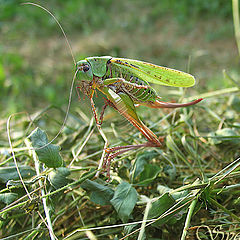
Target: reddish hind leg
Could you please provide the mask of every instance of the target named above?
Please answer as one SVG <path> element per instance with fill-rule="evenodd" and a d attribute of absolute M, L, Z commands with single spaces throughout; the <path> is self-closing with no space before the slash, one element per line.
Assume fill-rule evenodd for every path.
<path fill-rule="evenodd" d="M 128 151 L 144 147 L 162 147 L 162 139 L 159 139 L 139 118 L 136 112 L 134 104 L 131 98 L 127 94 L 120 92 L 119 91 L 118 95 L 120 99 L 114 98 L 110 96 L 108 96 L 109 100 L 108 101 L 108 105 L 114 108 L 145 136 L 147 140 L 147 142 L 142 144 L 137 145 L 133 145 L 121 146 L 110 148 L 106 148 L 105 151 L 106 154 L 104 158 L 103 166 L 103 170 L 106 170 L 108 178 L 110 177 L 110 166 L 111 160 L 118 156 L 119 155 Z"/>
<path fill-rule="evenodd" d="M 119 146 L 105 149 L 105 153 L 106 153 L 103 164 L 102 169 L 107 172 L 108 182 L 110 179 L 110 168 L 112 159 L 113 159 L 119 155 L 120 155 L 128 151 L 144 147 L 160 147 L 160 146 L 153 142 L 147 142 L 142 144 L 136 145 L 131 145 Z M 163 142 L 163 136 L 159 141 Z"/>

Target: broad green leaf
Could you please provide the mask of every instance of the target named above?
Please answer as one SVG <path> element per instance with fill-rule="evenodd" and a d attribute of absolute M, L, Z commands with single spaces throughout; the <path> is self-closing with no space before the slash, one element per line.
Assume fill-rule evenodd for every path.
<path fill-rule="evenodd" d="M 137 158 L 135 162 L 131 171 L 132 178 L 134 179 L 138 176 L 139 176 L 140 173 L 143 172 L 145 164 L 150 161 L 159 154 L 155 151 L 146 151 L 137 155 Z"/>
<path fill-rule="evenodd" d="M 20 180 L 18 173 L 15 166 L 10 166 L 12 167 L 0 167 L 0 182 L 5 183 L 10 180 Z M 33 177 L 36 173 L 34 169 L 29 166 L 22 165 L 18 166 L 18 167 L 20 171 L 22 178 L 25 179 Z"/>
<path fill-rule="evenodd" d="M 110 201 L 112 198 L 114 194 L 114 189 L 113 191 L 110 187 L 103 185 L 106 184 L 105 182 L 101 184 L 96 182 L 97 181 L 92 181 L 87 179 L 87 180 L 82 183 L 81 186 L 83 188 L 91 191 L 91 195 L 90 198 L 94 203 L 102 205 L 107 205 L 111 204 Z"/>
<path fill-rule="evenodd" d="M 161 216 L 162 215 L 175 204 L 175 201 L 169 193 L 164 193 L 159 199 L 152 203 L 152 204 L 151 208 L 149 212 L 148 219 L 157 218 Z M 155 225 L 161 225 L 167 222 L 176 212 L 169 215 L 164 216 L 155 223 Z"/>
<path fill-rule="evenodd" d="M 32 140 L 32 144 L 33 148 L 40 148 L 42 149 L 37 149 L 35 150 L 37 154 L 39 161 L 45 164 L 47 167 L 52 168 L 57 168 L 62 166 L 63 165 L 63 161 L 61 156 L 59 152 L 60 151 L 60 147 L 52 144 L 50 144 L 45 147 L 42 147 L 47 144 L 48 144 L 48 141 L 46 133 L 39 128 L 37 128 L 31 133 L 30 138 L 31 142 Z"/>
<path fill-rule="evenodd" d="M 13 201 L 17 199 L 18 195 L 19 194 L 13 193 L 3 193 L 1 194 L 0 195 L 0 201 L 8 205 L 9 204 L 13 202 Z"/>
<path fill-rule="evenodd" d="M 72 181 L 66 177 L 70 175 L 70 173 L 71 173 L 69 169 L 64 167 L 60 167 L 55 170 L 50 172 L 48 176 L 50 182 L 52 186 L 56 189 L 60 188 L 66 185 Z"/>
<path fill-rule="evenodd" d="M 114 196 L 112 200 L 110 201 L 111 203 L 114 207 L 122 221 L 125 222 L 127 221 L 136 203 L 138 197 L 138 193 L 137 192 L 130 184 L 126 182 L 121 182 L 123 183 L 119 184 L 114 194 Z"/>
<path fill-rule="evenodd" d="M 180 199 L 184 197 L 186 197 L 186 196 L 189 192 L 190 191 L 184 190 L 185 191 L 176 192 L 172 194 L 170 194 L 170 191 L 174 190 L 166 186 L 160 185 L 158 185 L 157 189 L 158 191 L 161 195 L 167 193 L 169 193 L 174 200 L 176 200 Z"/>
<path fill-rule="evenodd" d="M 144 170 L 140 175 L 139 180 L 140 181 L 135 184 L 139 185 L 146 185 L 152 182 L 158 175 L 161 170 L 161 168 L 159 166 L 151 164 L 146 164 L 144 168 Z"/>
<path fill-rule="evenodd" d="M 139 156 L 136 160 L 130 173 L 134 181 L 135 179 L 144 169 L 145 164 L 147 164 L 146 160 L 143 158 L 145 157 Z"/>

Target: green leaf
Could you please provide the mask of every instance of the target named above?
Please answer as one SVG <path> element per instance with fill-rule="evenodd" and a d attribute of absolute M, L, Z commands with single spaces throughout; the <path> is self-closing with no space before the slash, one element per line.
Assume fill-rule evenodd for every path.
<path fill-rule="evenodd" d="M 190 191 L 184 190 L 185 191 L 176 192 L 171 194 L 168 192 L 172 192 L 170 191 L 174 190 L 166 186 L 160 185 L 158 185 L 157 188 L 158 192 L 161 194 L 169 193 L 174 200 L 178 200 L 182 198 L 186 197 L 189 192 Z"/>
<path fill-rule="evenodd" d="M 139 225 L 137 224 L 133 224 L 125 226 L 123 232 L 124 230 L 124 235 L 126 235 L 132 232 L 134 229 L 135 228 Z M 134 237 L 134 236 L 135 235 L 131 236 Z"/>
<path fill-rule="evenodd" d="M 158 175 L 161 170 L 161 168 L 159 166 L 151 164 L 146 164 L 144 168 L 144 170 L 140 175 L 139 182 L 135 184 L 140 185 L 146 185 L 152 182 Z"/>
<path fill-rule="evenodd" d="M 113 206 L 117 212 L 122 221 L 125 222 L 127 221 L 137 201 L 138 195 L 137 191 L 128 183 L 126 182 L 121 182 L 123 183 L 119 184 L 114 194 L 114 196 L 112 200 L 110 201 Z"/>
<path fill-rule="evenodd" d="M 0 195 L 0 201 L 8 205 L 9 204 L 16 200 L 18 196 L 18 194 L 14 193 L 3 193 L 1 194 Z"/>
<path fill-rule="evenodd" d="M 60 167 L 53 171 L 48 175 L 49 179 L 50 182 L 52 186 L 56 189 L 60 188 L 70 183 L 72 181 L 66 177 L 70 175 L 70 173 L 71 173 L 69 169 L 64 167 Z"/>
<path fill-rule="evenodd" d="M 175 204 L 175 201 L 169 193 L 166 193 L 162 195 L 157 201 L 153 202 L 150 210 L 148 215 L 148 219 L 157 218 L 161 216 L 163 214 Z M 173 213 L 162 218 L 158 220 L 155 224 L 156 225 L 161 225 L 167 222 L 176 212 Z"/>
<path fill-rule="evenodd" d="M 105 182 L 102 184 L 93 181 L 87 179 L 87 180 L 82 183 L 81 186 L 84 189 L 92 191 L 91 194 L 90 198 L 94 203 L 102 205 L 107 205 L 111 204 L 110 201 L 113 198 L 114 192 L 110 187 L 103 185 L 103 184 L 107 184 Z"/>
<path fill-rule="evenodd" d="M 132 178 L 135 179 L 140 173 L 144 171 L 144 167 L 146 163 L 150 161 L 159 154 L 155 151 L 146 151 L 137 155 L 137 160 L 135 162 L 131 171 Z"/>
<path fill-rule="evenodd" d="M 18 173 L 15 166 L 10 166 L 12 167 L 0 167 L 0 182 L 5 183 L 10 180 L 20 180 Z M 18 166 L 20 173 L 23 179 L 30 178 L 37 174 L 36 173 L 34 169 L 29 166 L 22 165 Z"/>
<path fill-rule="evenodd" d="M 209 143 L 212 145 L 225 144 L 223 143 L 228 144 L 230 143 L 235 144 L 239 144 L 240 142 L 240 137 L 238 133 L 235 129 L 228 128 L 224 128 L 210 133 L 207 135 L 211 138 L 209 138 Z"/>
<path fill-rule="evenodd" d="M 146 159 L 145 161 L 144 157 L 140 156 L 141 157 L 138 157 L 134 164 L 132 169 L 130 173 L 134 180 L 144 169 L 144 165 L 147 164 Z"/>
<path fill-rule="evenodd" d="M 62 166 L 63 165 L 63 161 L 61 156 L 59 152 L 60 151 L 60 147 L 52 144 L 50 144 L 45 147 L 42 147 L 47 144 L 48 144 L 48 141 L 46 133 L 39 128 L 37 128 L 31 133 L 30 138 L 31 139 L 33 148 L 40 148 L 42 149 L 37 149 L 35 150 L 37 154 L 39 161 L 45 164 L 47 167 L 52 168 L 57 168 Z"/>
<path fill-rule="evenodd" d="M 169 177 L 170 181 L 172 181 L 176 178 L 177 172 L 176 174 L 176 169 L 175 165 L 167 165 L 163 167 L 163 172 Z"/>

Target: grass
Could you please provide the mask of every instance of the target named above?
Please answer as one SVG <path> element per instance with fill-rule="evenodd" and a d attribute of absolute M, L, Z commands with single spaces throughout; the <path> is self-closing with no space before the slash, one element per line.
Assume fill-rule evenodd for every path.
<path fill-rule="evenodd" d="M 0 234 L 2 239 L 174 239 L 196 238 L 197 234 L 203 238 L 214 229 L 227 233 L 235 234 L 239 232 L 240 215 L 239 166 L 240 121 L 239 116 L 239 60 L 233 31 L 234 27 L 231 18 L 231 6 L 222 1 L 194 1 L 190 7 L 183 0 L 179 5 L 174 1 L 150 1 L 148 5 L 143 1 L 104 1 L 98 5 L 93 1 L 79 1 L 80 6 L 76 7 L 76 1 L 52 1 L 45 4 L 60 19 L 70 38 L 77 59 L 95 55 L 110 55 L 144 60 L 190 72 L 197 77 L 198 82 L 196 86 L 188 90 L 159 86 L 153 86 L 164 100 L 188 101 L 200 97 L 205 97 L 199 105 L 177 110 L 138 108 L 139 117 L 159 136 L 165 136 L 163 149 L 143 149 L 132 151 L 115 158 L 111 165 L 111 181 L 107 182 L 104 173 L 94 180 L 102 153 L 104 141 L 95 124 L 88 99 L 79 102 L 74 94 L 68 119 L 62 133 L 46 148 L 33 151 L 32 147 L 40 147 L 54 137 L 61 127 L 65 115 L 73 67 L 72 62 L 61 35 L 57 35 L 56 24 L 44 12 L 29 6 L 21 7 L 14 1 L 3 3 L 4 15 L 0 14 L 2 23 L 0 74 L 1 98 L 0 151 Z M 144 137 L 113 109 L 107 108 L 102 129 L 112 146 L 146 142 Z M 98 112 L 102 109 L 103 101 L 101 94 L 95 99 Z M 12 148 L 8 141 L 6 130 L 7 122 Z M 200 17 L 204 11 L 207 21 Z M 16 166 L 23 179 L 20 181 Z"/>

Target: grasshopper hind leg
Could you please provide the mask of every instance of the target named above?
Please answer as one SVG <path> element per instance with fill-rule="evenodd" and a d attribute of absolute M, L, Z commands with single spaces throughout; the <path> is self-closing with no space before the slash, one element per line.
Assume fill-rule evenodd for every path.
<path fill-rule="evenodd" d="M 129 95 L 123 92 L 119 92 L 115 93 L 110 88 L 106 88 L 104 93 L 107 97 L 106 104 L 113 108 L 117 111 L 126 119 L 136 128 L 142 133 L 147 140 L 145 143 L 137 145 L 130 145 L 120 146 L 109 148 L 105 148 L 105 155 L 102 167 L 103 171 L 106 171 L 108 179 L 110 178 L 110 165 L 112 160 L 118 156 L 128 151 L 137 149 L 145 147 L 158 147 L 162 148 L 163 138 L 159 138 L 140 120 L 137 114 L 133 101 Z"/>
<path fill-rule="evenodd" d="M 160 147 L 153 142 L 147 142 L 142 144 L 136 145 L 131 145 L 119 146 L 105 149 L 105 153 L 106 153 L 103 164 L 102 169 L 107 172 L 107 177 L 109 181 L 110 179 L 110 171 L 111 161 L 116 157 L 131 150 L 134 150 L 139 148 L 148 147 Z M 162 138 L 161 138 L 160 141 L 164 139 Z"/>
<path fill-rule="evenodd" d="M 111 161 L 118 156 L 131 150 L 133 150 L 146 147 L 162 147 L 163 139 L 163 137 L 158 138 L 139 118 L 136 112 L 136 110 L 133 102 L 131 98 L 125 93 L 118 93 L 119 98 L 118 100 L 111 98 L 111 95 L 108 95 L 108 105 L 112 107 L 116 110 L 124 117 L 135 127 L 144 135 L 147 140 L 147 142 L 141 144 L 135 145 L 131 145 L 119 146 L 105 149 L 105 156 L 102 168 L 103 168 L 103 170 L 107 172 L 107 176 L 109 180 L 110 178 L 110 169 Z"/>

